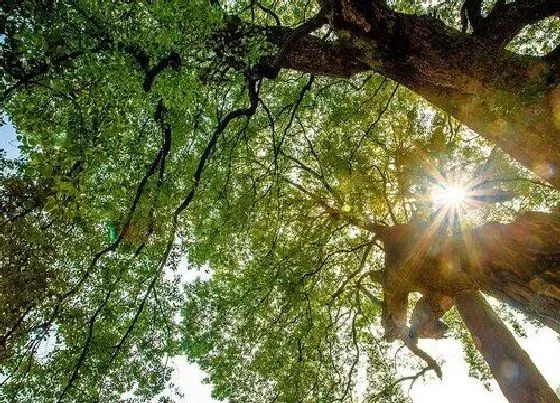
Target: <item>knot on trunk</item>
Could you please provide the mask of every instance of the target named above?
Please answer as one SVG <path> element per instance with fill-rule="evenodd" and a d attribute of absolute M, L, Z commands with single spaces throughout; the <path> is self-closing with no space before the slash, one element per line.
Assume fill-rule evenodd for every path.
<path fill-rule="evenodd" d="M 410 318 L 409 325 L 407 327 L 407 310 L 408 294 L 395 294 L 385 293 L 385 297 L 382 310 L 382 322 L 384 327 L 385 333 L 384 337 L 390 341 L 406 338 L 416 342 L 418 338 L 440 339 L 443 338 L 448 327 L 441 318 L 453 305 L 453 299 L 449 296 L 433 294 L 421 297 L 416 303 Z"/>
<path fill-rule="evenodd" d="M 434 297 L 433 295 L 428 298 L 422 297 L 418 300 L 413 310 L 410 321 L 410 326 L 408 330 L 408 335 L 413 341 L 419 338 L 440 339 L 444 337 L 445 332 L 448 328 L 441 318 L 453 305 L 452 298 L 445 296 L 440 296 Z"/>

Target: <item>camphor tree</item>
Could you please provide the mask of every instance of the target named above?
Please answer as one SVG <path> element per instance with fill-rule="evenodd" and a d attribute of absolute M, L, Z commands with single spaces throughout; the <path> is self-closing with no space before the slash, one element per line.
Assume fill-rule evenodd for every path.
<path fill-rule="evenodd" d="M 511 402 L 551 402 L 559 400 L 480 292 L 496 297 L 502 318 L 512 306 L 531 319 L 560 332 L 560 218 L 555 211 L 560 183 L 560 103 L 559 0 L 438 2 L 333 0 L 313 1 L 177 1 L 118 2 L 83 0 L 6 1 L 0 6 L 2 111 L 16 127 L 22 143 L 20 160 L 1 159 L 0 396 L 3 401 L 115 401 L 122 399 L 144 401 L 171 387 L 168 357 L 184 353 L 209 373 L 216 397 L 242 402 L 407 401 L 400 384 L 433 372 L 442 378 L 440 364 L 417 346 L 418 338 L 459 337 L 465 344 L 466 358 L 481 379 L 493 376 Z M 413 354 L 403 360 L 415 368 L 409 377 L 396 370 L 388 351 L 397 339 Z M 183 284 L 180 266 L 211 270 L 211 279 Z"/>

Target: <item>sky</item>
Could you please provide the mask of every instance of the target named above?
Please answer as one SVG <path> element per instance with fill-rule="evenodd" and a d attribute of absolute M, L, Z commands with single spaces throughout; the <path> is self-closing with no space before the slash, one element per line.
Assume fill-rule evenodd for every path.
<path fill-rule="evenodd" d="M 8 124 L 7 125 L 0 127 L 0 149 L 4 149 L 4 150 L 9 158 L 13 158 L 19 156 L 18 142 L 16 139 L 16 134 L 14 129 L 12 125 Z"/>
<path fill-rule="evenodd" d="M 428 381 L 424 383 L 420 380 L 415 383 L 409 395 L 415 403 L 454 402 L 508 403 L 498 387 L 496 380 L 491 382 L 492 391 L 486 391 L 481 382 L 468 376 L 468 364 L 464 361 L 461 343 L 456 340 L 447 339 L 445 340 L 419 340 L 419 346 L 439 361 L 444 360 L 442 367 L 443 377 L 441 381 L 432 375 Z M 537 328 L 529 324 L 526 338 L 515 337 L 530 357 L 555 391 L 560 385 L 560 343 L 556 334 L 548 328 Z M 185 357 L 176 357 L 173 363 L 175 370 L 173 381 L 185 394 L 184 403 L 213 403 L 218 402 L 210 397 L 211 385 L 201 383 L 206 374 L 195 365 L 187 363 Z M 405 393 L 409 386 L 405 385 Z"/>
<path fill-rule="evenodd" d="M 462 347 L 459 341 L 450 339 L 443 340 L 419 340 L 419 347 L 423 349 L 436 359 L 445 361 L 442 366 L 443 379 L 439 380 L 433 375 L 424 383 L 420 380 L 415 383 L 409 395 L 415 403 L 454 402 L 508 403 L 498 386 L 496 381 L 492 381 L 490 393 L 483 387 L 482 382 L 468 376 L 468 364 L 464 361 Z M 554 390 L 560 387 L 560 342 L 556 333 L 547 328 L 538 328 L 532 325 L 528 325 L 526 338 L 515 337 L 530 357 Z M 195 365 L 187 363 L 185 357 L 176 357 L 173 363 L 175 370 L 173 381 L 185 394 L 184 403 L 213 403 L 218 402 L 210 397 L 211 385 L 201 383 L 206 374 Z M 408 387 L 408 383 L 405 388 L 405 394 Z"/>
<path fill-rule="evenodd" d="M 485 403 L 507 403 L 496 382 L 492 380 L 492 392 L 486 391 L 480 382 L 468 376 L 468 365 L 464 362 L 462 348 L 459 342 L 455 340 L 420 340 L 419 345 L 435 358 L 446 360 L 442 367 L 443 375 L 443 381 L 434 379 L 424 385 L 416 385 L 413 389 L 411 395 L 416 403 L 451 402 L 470 402 L 477 401 Z M 556 333 L 546 327 L 538 329 L 534 326 L 528 325 L 526 338 L 519 338 L 512 332 L 521 346 L 528 354 L 554 390 L 560 386 L 560 342 Z"/>
<path fill-rule="evenodd" d="M 492 380 L 492 392 L 486 391 L 480 381 L 468 377 L 468 367 L 464 360 L 461 345 L 457 340 L 420 340 L 419 347 L 425 350 L 437 360 L 443 360 L 443 380 L 439 380 L 432 375 L 425 383 L 418 381 L 410 392 L 410 397 L 417 403 L 452 402 L 456 403 L 477 401 L 487 403 L 503 403 L 508 402 L 501 393 L 496 382 Z M 555 390 L 560 387 L 560 341 L 558 335 L 548 328 L 538 328 L 528 324 L 527 338 L 516 338 L 520 344 L 528 353 L 539 370 Z M 187 363 L 185 356 L 177 356 L 172 361 L 175 371 L 173 377 L 173 381 L 184 393 L 183 403 L 217 403 L 211 397 L 211 385 L 203 382 L 206 375 L 197 365 Z M 15 131 L 12 126 L 8 124 L 0 128 L 0 149 L 4 149 L 9 157 L 15 157 L 19 154 Z M 192 281 L 199 273 L 193 270 L 185 270 L 185 281 Z"/>

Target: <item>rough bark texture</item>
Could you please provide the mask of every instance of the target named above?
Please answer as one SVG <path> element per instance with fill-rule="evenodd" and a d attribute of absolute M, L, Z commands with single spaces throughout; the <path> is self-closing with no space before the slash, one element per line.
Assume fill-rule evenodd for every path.
<path fill-rule="evenodd" d="M 479 256 L 467 253 L 464 267 L 467 272 L 477 280 L 481 290 L 519 309 L 530 317 L 537 319 L 560 334 L 560 220 L 558 216 L 541 213 L 531 213 L 520 216 L 516 222 L 508 224 L 490 223 L 473 231 L 473 242 L 477 243 L 471 247 L 466 243 L 463 247 L 466 252 L 471 248 L 480 252 Z"/>
<path fill-rule="evenodd" d="M 560 334 L 560 218 L 557 214 L 537 213 L 526 213 L 510 224 L 489 223 L 475 229 L 456 233 L 447 233 L 445 223 L 415 222 L 393 227 L 384 234 L 386 256 L 384 316 L 388 339 L 395 338 L 406 324 L 407 296 L 409 292 L 420 292 L 430 300 L 435 310 L 445 311 L 439 308 L 445 297 L 454 297 L 465 292 L 481 290 L 521 310 L 530 317 L 538 320 Z"/>
<path fill-rule="evenodd" d="M 448 27 L 435 17 L 398 14 L 380 0 L 320 0 L 322 10 L 316 19 L 294 29 L 283 27 L 258 27 L 279 50 L 276 55 L 263 58 L 259 65 L 261 76 L 275 78 L 280 67 L 318 75 L 348 77 L 363 71 L 374 71 L 400 83 L 454 117 L 496 145 L 545 180 L 560 189 L 560 47 L 544 57 L 522 56 L 504 48 L 523 27 L 549 16 L 560 14 L 560 0 L 518 0 L 508 3 L 498 0 L 487 16 L 482 15 L 480 0 L 465 0 L 463 11 L 463 33 Z M 536 213 L 521 217 L 512 224 L 490 223 L 474 230 L 450 234 L 443 223 L 414 222 L 374 232 L 385 244 L 386 266 L 384 274 L 383 321 L 388 339 L 411 340 L 414 351 L 416 337 L 441 337 L 444 328 L 438 320 L 455 300 L 465 321 L 506 396 L 512 402 L 554 402 L 558 400 L 530 360 L 479 294 L 480 289 L 516 307 L 560 333 L 560 220 L 557 216 Z M 414 291 L 422 293 L 424 297 L 414 310 L 411 326 L 407 327 L 408 294 Z M 311 33 L 323 24 L 329 24 L 336 34 L 337 40 L 324 40 Z M 469 24 L 473 33 L 466 33 Z"/>
<path fill-rule="evenodd" d="M 461 316 L 472 336 L 476 347 L 482 354 L 487 362 L 505 397 L 512 403 L 551 403 L 560 401 L 546 381 L 539 372 L 528 355 L 519 345 L 479 292 L 459 294 L 454 300 Z"/>
<path fill-rule="evenodd" d="M 323 1 L 329 23 L 340 39 L 336 41 L 324 41 L 313 35 L 293 35 L 294 30 L 280 27 L 267 29 L 271 41 L 281 47 L 290 41 L 298 44 L 283 53 L 279 66 L 320 75 L 348 77 L 361 71 L 375 71 L 402 84 L 434 104 L 500 147 L 511 156 L 556 187 L 560 187 L 560 58 L 558 49 L 545 57 L 522 56 L 504 49 L 505 45 L 526 25 L 548 16 L 560 14 L 560 0 L 518 1 L 507 4 L 499 2 L 489 15 L 477 23 L 472 34 L 463 33 L 446 26 L 438 18 L 397 13 L 377 1 L 365 2 L 354 0 Z"/>

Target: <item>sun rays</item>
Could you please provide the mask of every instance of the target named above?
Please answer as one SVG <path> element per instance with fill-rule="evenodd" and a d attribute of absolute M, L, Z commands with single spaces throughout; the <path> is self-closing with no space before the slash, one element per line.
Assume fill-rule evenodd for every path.
<path fill-rule="evenodd" d="M 484 200 L 497 191 L 488 187 L 489 174 L 480 175 L 473 178 L 472 172 L 467 170 L 463 171 L 458 169 L 450 170 L 443 174 L 433 166 L 429 176 L 430 185 L 425 193 L 419 199 L 429 204 L 429 217 L 422 226 L 412 225 L 413 231 L 419 231 L 412 237 L 416 240 L 400 264 L 399 276 L 401 281 L 407 281 L 415 272 L 425 264 L 426 259 L 436 258 L 440 267 L 435 270 L 442 270 L 441 275 L 452 277 L 459 274 L 462 265 L 468 261 L 472 265 L 478 264 L 479 257 L 477 244 L 473 241 L 470 229 L 472 215 L 485 204 Z M 469 254 L 460 258 L 460 254 L 457 248 Z M 467 260 L 461 263 L 461 259 Z"/>
<path fill-rule="evenodd" d="M 441 224 L 446 222 L 451 230 L 460 230 L 459 226 L 463 222 L 467 212 L 479 209 L 485 204 L 484 201 L 490 196 L 496 193 L 496 190 L 488 187 L 489 178 L 489 174 L 475 176 L 467 170 L 453 169 L 443 174 L 438 171 L 435 167 L 430 167 L 433 169 L 428 168 L 431 186 L 428 187 L 428 192 L 424 196 L 424 200 L 429 201 L 432 214 L 437 216 L 437 220 Z"/>
<path fill-rule="evenodd" d="M 460 207 L 464 201 L 466 196 L 467 190 L 461 186 L 451 185 L 444 185 L 442 186 L 438 186 L 433 189 L 431 193 L 431 197 L 434 204 L 443 206 L 446 205 L 453 207 Z"/>

